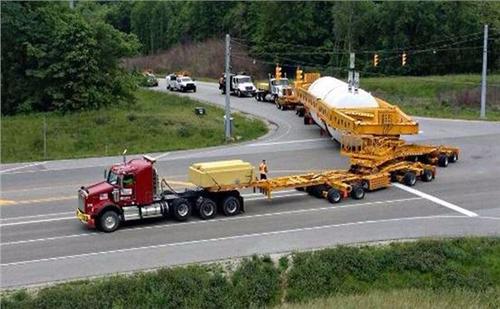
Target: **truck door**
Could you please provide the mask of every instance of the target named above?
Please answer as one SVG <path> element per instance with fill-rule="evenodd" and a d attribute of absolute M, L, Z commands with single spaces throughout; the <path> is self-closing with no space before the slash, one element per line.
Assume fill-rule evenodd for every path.
<path fill-rule="evenodd" d="M 135 200 L 136 188 L 136 183 L 135 176 L 132 174 L 127 174 L 123 176 L 122 181 L 122 187 L 120 191 L 120 198 L 123 202 L 124 205 L 128 205 L 132 204 Z"/>

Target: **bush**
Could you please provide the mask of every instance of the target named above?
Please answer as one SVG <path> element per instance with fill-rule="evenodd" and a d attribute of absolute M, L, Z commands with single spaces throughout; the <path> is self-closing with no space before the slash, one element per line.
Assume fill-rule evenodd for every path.
<path fill-rule="evenodd" d="M 467 294 L 474 293 L 485 294 L 498 292 L 500 285 L 500 238 L 453 239 L 452 240 L 420 241 L 412 243 L 401 243 L 377 247 L 341 247 L 313 252 L 297 253 L 292 255 L 292 263 L 288 263 L 286 258 L 281 258 L 278 268 L 269 257 L 256 257 L 243 259 L 233 272 L 227 272 L 217 265 L 192 266 L 181 268 L 161 269 L 157 271 L 126 276 L 117 276 L 89 281 L 80 281 L 43 288 L 35 294 L 23 290 L 1 297 L 1 308 L 12 308 L 246 308 L 267 307 L 279 304 L 283 293 L 289 302 L 301 302 L 327 296 L 368 294 L 377 291 L 383 293 L 411 289 L 425 293 L 447 293 L 452 290 Z"/>
<path fill-rule="evenodd" d="M 237 307 L 241 308 L 256 307 L 262 307 L 277 304 L 281 293 L 280 286 L 280 275 L 278 270 L 270 259 L 265 257 L 261 258 L 254 256 L 250 259 L 245 259 L 232 276 L 232 281 L 235 297 L 239 304 Z"/>

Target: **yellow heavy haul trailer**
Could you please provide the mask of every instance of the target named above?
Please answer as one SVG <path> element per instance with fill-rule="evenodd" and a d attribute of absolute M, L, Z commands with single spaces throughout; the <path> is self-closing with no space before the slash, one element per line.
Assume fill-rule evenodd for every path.
<path fill-rule="evenodd" d="M 418 162 L 445 167 L 458 160 L 459 148 L 443 145 L 429 145 L 408 143 L 400 138 L 401 135 L 411 135 L 420 133 L 418 123 L 412 119 L 396 106 L 392 105 L 381 99 L 373 97 L 374 102 L 372 106 L 359 107 L 342 105 L 342 97 L 334 103 L 342 107 L 332 107 L 331 102 L 327 102 L 313 94 L 311 90 L 320 77 L 319 73 L 308 73 L 304 74 L 298 70 L 293 92 L 304 108 L 297 113 L 304 118 L 304 124 L 311 124 L 315 123 L 330 134 L 342 144 L 341 153 L 350 158 L 351 168 L 365 173 L 376 172 L 383 168 L 383 166 L 397 163 L 401 161 Z M 339 87 L 324 92 L 326 97 L 334 95 Z M 340 93 L 339 96 L 346 95 L 346 93 Z M 350 90 L 355 93 L 359 90 Z M 336 82 L 333 78 L 331 82 Z"/>

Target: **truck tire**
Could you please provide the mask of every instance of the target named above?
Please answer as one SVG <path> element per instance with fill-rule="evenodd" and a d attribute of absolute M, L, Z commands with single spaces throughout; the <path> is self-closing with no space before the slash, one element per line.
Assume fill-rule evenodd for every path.
<path fill-rule="evenodd" d="M 120 223 L 120 218 L 117 212 L 112 210 L 108 210 L 103 213 L 99 218 L 99 227 L 103 232 L 108 233 L 114 232 L 119 227 Z"/>
<path fill-rule="evenodd" d="M 352 189 L 350 194 L 353 199 L 359 200 L 363 199 L 365 195 L 365 191 L 362 186 L 361 186 L 356 185 L 352 186 Z"/>
<path fill-rule="evenodd" d="M 238 89 L 236 93 L 238 97 L 242 97 L 242 94 L 240 90 Z"/>
<path fill-rule="evenodd" d="M 407 171 L 403 177 L 403 182 L 405 185 L 410 187 L 415 185 L 417 180 L 416 174 L 414 172 L 410 171 Z"/>
<path fill-rule="evenodd" d="M 440 156 L 439 154 L 438 161 L 438 165 L 441 167 L 447 167 L 449 162 L 448 156 L 443 154 L 441 154 Z"/>
<path fill-rule="evenodd" d="M 233 196 L 228 196 L 223 200 L 222 205 L 222 210 L 225 216 L 232 216 L 237 215 L 240 211 L 241 205 L 240 201 L 237 197 Z"/>
<path fill-rule="evenodd" d="M 458 156 L 457 153 L 452 153 L 449 157 L 449 163 L 454 163 L 458 160 Z"/>
<path fill-rule="evenodd" d="M 327 197 L 326 197 L 329 202 L 333 204 L 338 203 L 341 201 L 342 197 L 340 193 L 337 189 L 331 188 L 327 193 Z"/>
<path fill-rule="evenodd" d="M 198 213 L 200 218 L 204 220 L 213 219 L 216 215 L 217 208 L 216 203 L 212 200 L 208 198 L 204 198 L 200 205 L 199 206 Z"/>
<path fill-rule="evenodd" d="M 196 87 L 193 89 L 193 93 L 196 93 L 197 90 Z"/>
<path fill-rule="evenodd" d="M 429 182 L 433 180 L 434 176 L 432 171 L 428 169 L 424 169 L 421 176 L 421 180 L 425 182 Z"/>
<path fill-rule="evenodd" d="M 172 216 L 178 221 L 186 221 L 189 217 L 191 213 L 191 206 L 187 200 L 183 198 L 177 198 L 173 200 L 172 205 Z"/>

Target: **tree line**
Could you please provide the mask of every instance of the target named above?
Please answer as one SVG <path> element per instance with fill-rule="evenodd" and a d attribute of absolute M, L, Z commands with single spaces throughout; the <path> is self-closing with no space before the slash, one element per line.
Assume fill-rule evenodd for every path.
<path fill-rule="evenodd" d="M 480 72 L 482 59 L 482 38 L 483 24 L 490 24 L 489 69 L 496 72 L 500 66 L 500 2 L 387 2 L 371 1 L 349 2 L 325 2 L 317 1 L 287 2 L 147 1 L 76 1 L 75 9 L 70 9 L 67 2 L 5 2 L 1 3 L 2 114 L 36 111 L 70 111 L 99 108 L 111 104 L 133 101 L 134 81 L 120 65 L 120 59 L 140 54 L 151 55 L 180 44 L 198 42 L 216 38 L 222 39 L 227 32 L 233 37 L 232 44 L 261 64 L 272 66 L 279 62 L 290 74 L 298 64 L 307 70 L 319 70 L 325 74 L 341 74 L 348 68 L 350 52 L 356 52 L 356 68 L 366 75 L 382 76 L 403 74 L 416 75 Z M 401 57 L 404 52 L 408 58 L 403 67 Z M 380 61 L 376 67 L 373 63 L 375 53 Z M 236 52 L 233 57 L 243 57 Z"/>
<path fill-rule="evenodd" d="M 336 74 L 347 69 L 349 61 L 349 52 L 356 52 L 356 67 L 367 74 L 378 75 L 400 74 L 417 75 L 480 72 L 482 60 L 483 24 L 490 24 L 490 44 L 489 67 L 493 70 L 500 68 L 500 2 L 386 2 L 380 1 L 340 2 L 305 1 L 301 2 L 201 2 L 124 2 L 111 4 L 107 20 L 116 27 L 128 33 L 134 33 L 142 42 L 142 54 L 154 54 L 180 43 L 204 40 L 208 38 L 223 38 L 225 33 L 229 33 L 235 38 L 233 43 L 247 48 L 256 61 L 270 64 L 279 62 L 291 68 L 299 64 L 307 68 L 319 69 L 328 74 Z M 376 53 L 379 61 L 376 67 L 372 64 Z M 402 65 L 402 53 L 406 54 L 406 65 Z"/>

